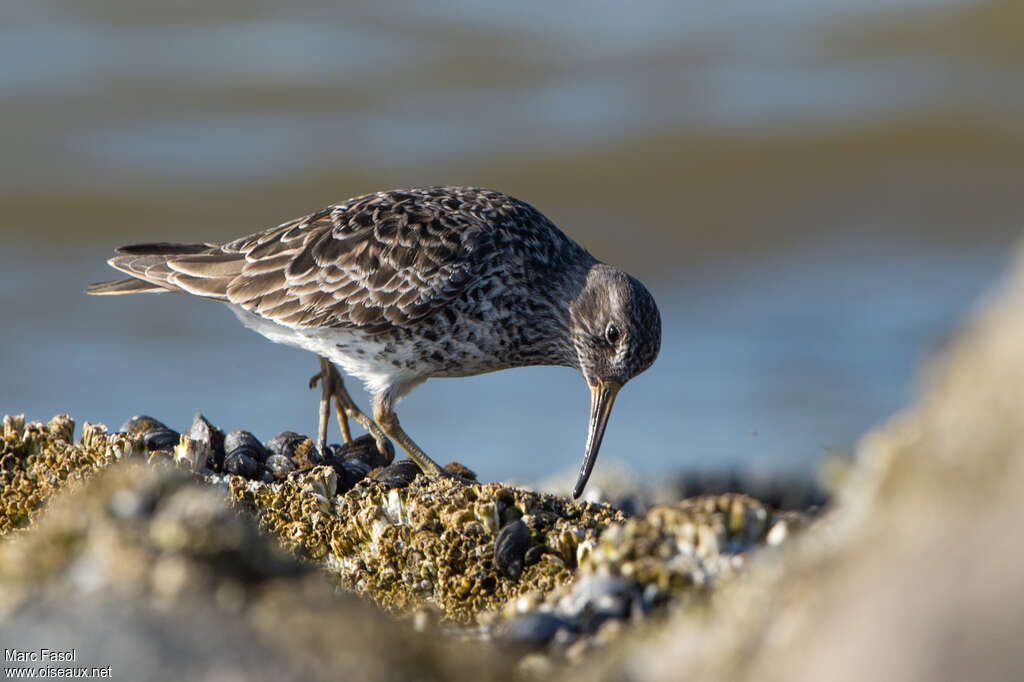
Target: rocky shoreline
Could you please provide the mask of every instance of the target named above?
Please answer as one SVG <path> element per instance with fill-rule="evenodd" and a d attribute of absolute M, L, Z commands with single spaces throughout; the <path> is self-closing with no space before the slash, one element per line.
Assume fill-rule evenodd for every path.
<path fill-rule="evenodd" d="M 242 431 L 224 435 L 199 415 L 185 436 L 148 417 L 133 417 L 116 434 L 86 422 L 76 443 L 74 420 L 63 414 L 44 424 L 6 415 L 0 457 L 0 529 L 8 538 L 0 546 L 0 558 L 45 532 L 50 500 L 87 507 L 116 480 L 124 488 L 115 498 L 153 498 L 146 507 L 165 505 L 163 487 L 190 489 L 207 516 L 200 534 L 232 547 L 229 536 L 240 534 L 263 558 L 257 572 L 275 571 L 270 555 L 289 554 L 294 577 L 305 581 L 309 571 L 383 609 L 396 623 L 411 622 L 443 632 L 453 641 L 495 642 L 510 659 L 509 670 L 576 660 L 623 633 L 702 598 L 741 570 L 747 554 L 760 546 L 779 545 L 812 517 L 800 511 L 777 512 L 752 497 L 733 493 L 692 497 L 673 504 L 646 505 L 642 514 L 510 486 L 426 479 L 409 460 L 390 463 L 365 438 L 320 455 L 306 438 L 286 432 L 263 445 Z M 186 553 L 199 528 L 158 531 L 161 557 L 171 549 Z M 8 592 L 22 595 L 3 610 L 9 618 L 30 594 L 15 581 Z M 237 580 L 238 563 L 223 564 L 222 579 Z M 239 518 L 262 530 L 262 534 L 241 533 Z"/>

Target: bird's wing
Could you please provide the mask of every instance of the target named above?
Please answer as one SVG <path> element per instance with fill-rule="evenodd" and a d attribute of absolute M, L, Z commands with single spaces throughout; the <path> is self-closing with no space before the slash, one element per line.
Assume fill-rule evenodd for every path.
<path fill-rule="evenodd" d="M 495 251 L 496 232 L 476 212 L 459 210 L 458 202 L 445 204 L 450 197 L 431 197 L 413 193 L 389 192 L 362 197 L 260 233 L 220 245 L 139 245 L 124 247 L 109 262 L 114 267 L 151 284 L 235 304 L 255 314 L 287 326 L 357 327 L 371 334 L 414 322 L 434 313 L 462 293 L 478 273 L 483 272 Z"/>

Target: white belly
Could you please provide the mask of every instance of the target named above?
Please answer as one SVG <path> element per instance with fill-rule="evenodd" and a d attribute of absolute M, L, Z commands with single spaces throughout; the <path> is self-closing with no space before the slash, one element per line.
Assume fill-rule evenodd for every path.
<path fill-rule="evenodd" d="M 360 380 L 371 395 L 390 393 L 393 401 L 397 401 L 427 377 L 421 373 L 408 368 L 409 364 L 417 364 L 411 345 L 397 344 L 387 344 L 379 337 L 362 334 L 356 330 L 344 328 L 298 329 L 276 323 L 254 314 L 237 305 L 228 305 L 243 324 L 272 341 L 304 349 L 326 358 L 340 366 L 345 373 Z"/>

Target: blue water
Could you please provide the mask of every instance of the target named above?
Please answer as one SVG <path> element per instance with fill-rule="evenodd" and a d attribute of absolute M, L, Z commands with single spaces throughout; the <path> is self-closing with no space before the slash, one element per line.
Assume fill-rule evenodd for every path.
<path fill-rule="evenodd" d="M 849 449 L 861 433 L 907 403 L 913 394 L 916 367 L 945 341 L 979 295 L 996 281 L 1008 258 L 993 249 L 953 252 L 907 245 L 870 246 L 835 242 L 756 259 L 740 258 L 650 283 L 664 319 L 663 349 L 657 363 L 620 393 L 599 461 L 619 460 L 642 474 L 728 468 L 760 472 L 812 472 L 824 452 Z M 242 327 L 223 306 L 174 295 L 96 298 L 80 294 L 83 284 L 108 277 L 102 264 L 106 251 L 88 249 L 54 254 L 62 269 L 39 269 L 39 256 L 23 245 L 0 255 L 0 302 L 5 326 L 0 341 L 0 413 L 23 412 L 37 420 L 67 411 L 80 420 L 101 421 L 114 428 L 132 414 L 148 413 L 181 430 L 199 410 L 224 429 L 247 428 L 263 439 L 285 429 L 314 433 L 317 395 L 304 387 L 317 366 L 311 354 L 268 342 Z M 398 412 L 407 430 L 438 460 L 458 459 L 490 479 L 532 480 L 578 466 L 584 442 L 589 393 L 579 374 L 563 368 L 527 368 L 467 379 L 427 381 L 400 404 Z M 366 406 L 366 396 L 351 382 L 356 400 Z"/>
<path fill-rule="evenodd" d="M 1017 158 L 1024 107 L 1019 64 L 979 58 L 963 46 L 887 43 L 886 28 L 908 21 L 926 33 L 972 3 L 952 0 L 709 2 L 657 0 L 638 8 L 624 3 L 376 3 L 153 3 L 11 0 L 0 9 L 0 130 L 0 410 L 45 419 L 60 411 L 113 426 L 142 411 L 183 429 L 199 409 L 224 429 L 248 428 L 264 438 L 284 429 L 313 432 L 317 395 L 304 388 L 317 363 L 304 352 L 273 345 L 245 329 L 221 306 L 174 296 L 91 298 L 80 293 L 87 283 L 112 277 L 103 262 L 122 239 L 228 237 L 272 224 L 224 220 L 230 202 L 279 188 L 339 201 L 359 175 L 381 187 L 450 181 L 484 183 L 491 168 L 510 192 L 526 178 L 549 196 L 529 196 L 580 239 L 661 274 L 648 282 L 662 310 L 665 327 L 661 359 L 621 392 L 601 454 L 647 474 L 696 468 L 812 471 L 825 451 L 850 448 L 857 436 L 913 398 L 915 370 L 1005 267 L 1007 257 L 994 246 L 964 251 L 947 245 L 1012 234 L 1020 223 Z M 532 479 L 579 466 L 589 397 L 583 379 L 568 369 L 530 368 L 476 378 L 427 382 L 399 406 L 404 426 L 437 459 L 459 458 L 488 478 Z M 558 174 L 534 175 L 533 159 L 571 161 L 607 145 L 631 151 L 624 172 L 618 152 L 603 163 L 585 155 L 587 187 L 562 192 Z M 691 158 L 679 143 L 670 164 L 656 152 L 662 135 L 714 140 L 723 152 Z M 658 199 L 629 226 L 621 202 L 641 201 L 645 189 Z M 184 217 L 181 231 L 155 235 L 151 221 L 166 229 L 167 211 Z M 681 253 L 627 248 L 623 240 L 669 245 Z M 308 186 L 311 177 L 330 183 L 341 168 L 336 195 Z M 289 202 L 267 212 L 269 221 L 299 214 Z M 622 173 L 648 169 L 640 191 Z M 880 42 L 844 42 L 858 28 Z M 84 234 L 82 225 L 105 225 L 103 234 Z M 756 160 L 760 141 L 776 156 Z M 705 238 L 707 226 L 724 231 L 721 240 Z M 842 144 L 815 147 L 833 133 Z"/>

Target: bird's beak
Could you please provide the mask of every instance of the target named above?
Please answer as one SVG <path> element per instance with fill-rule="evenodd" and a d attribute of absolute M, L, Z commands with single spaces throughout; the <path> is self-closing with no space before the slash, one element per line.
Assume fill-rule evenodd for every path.
<path fill-rule="evenodd" d="M 573 493 L 573 498 L 579 498 L 588 481 L 595 463 L 615 398 L 622 384 L 613 380 L 605 380 L 591 385 L 591 404 L 587 442 L 582 466 Z"/>

